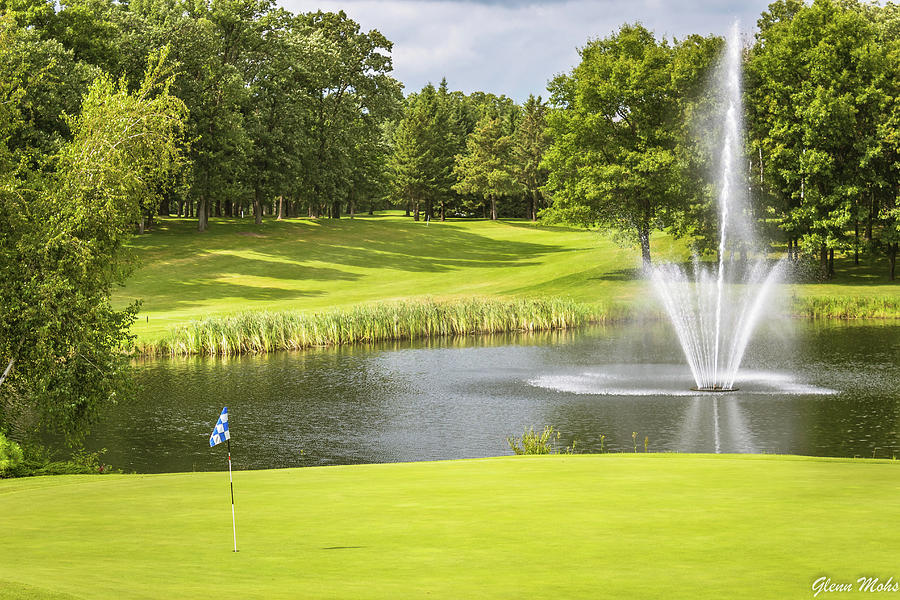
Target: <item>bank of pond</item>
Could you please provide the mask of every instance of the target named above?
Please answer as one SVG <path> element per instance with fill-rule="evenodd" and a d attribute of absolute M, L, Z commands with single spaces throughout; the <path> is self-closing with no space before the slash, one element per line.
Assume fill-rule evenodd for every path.
<path fill-rule="evenodd" d="M 230 315 L 201 318 L 175 327 L 161 339 L 136 342 L 135 353 L 141 356 L 185 356 L 194 355 L 227 356 L 396 340 L 430 339 L 435 337 L 558 330 L 629 320 L 661 318 L 660 311 L 647 302 L 599 304 L 580 303 L 567 298 L 545 298 L 468 298 L 448 300 L 422 299 L 361 305 L 346 309 L 315 312 L 293 311 L 247 311 Z M 794 295 L 786 299 L 783 313 L 796 317 L 815 319 L 900 319 L 900 296 L 866 296 L 802 297 Z"/>

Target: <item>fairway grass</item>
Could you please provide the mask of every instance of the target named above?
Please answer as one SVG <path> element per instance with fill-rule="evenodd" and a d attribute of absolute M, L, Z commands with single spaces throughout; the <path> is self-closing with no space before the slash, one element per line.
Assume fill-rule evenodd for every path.
<path fill-rule="evenodd" d="M 476 460 L 234 472 L 239 553 L 233 553 L 227 474 L 223 472 L 152 475 L 64 476 L 0 481 L 0 598 L 453 598 L 812 598 L 812 582 L 825 575 L 837 582 L 855 582 L 861 576 L 899 579 L 900 462 L 741 455 L 621 454 L 493 458 Z"/>
<path fill-rule="evenodd" d="M 140 342 L 159 340 L 175 325 L 213 315 L 221 316 L 247 311 L 326 311 L 372 303 L 417 299 L 452 300 L 475 297 L 562 297 L 579 302 L 612 304 L 630 302 L 639 295 L 643 284 L 636 279 L 634 253 L 593 232 L 557 227 L 539 227 L 527 222 L 454 221 L 426 224 L 393 213 L 369 218 L 268 221 L 256 227 L 251 220 L 216 219 L 205 234 L 197 234 L 195 222 L 181 219 L 164 219 L 153 233 L 136 237 L 133 244 L 139 268 L 114 295 L 115 305 L 122 306 L 133 300 L 142 300 L 141 312 L 133 329 Z M 672 246 L 667 237 L 659 242 L 661 248 Z"/>
<path fill-rule="evenodd" d="M 114 295 L 114 304 L 120 307 L 141 299 L 141 311 L 133 329 L 139 344 L 158 342 L 176 327 L 193 320 L 256 311 L 301 311 L 318 313 L 380 303 L 416 300 L 451 301 L 478 298 L 562 298 L 596 307 L 600 312 L 658 311 L 639 272 L 639 253 L 616 244 L 607 234 L 565 227 L 543 226 L 526 221 L 455 220 L 425 224 L 391 211 L 352 219 L 313 219 L 269 220 L 258 226 L 249 219 L 213 219 L 207 232 L 198 234 L 193 219 L 163 219 L 151 233 L 134 237 L 133 246 L 138 269 Z M 800 307 L 798 314 L 829 316 L 875 307 L 868 316 L 883 316 L 900 307 L 900 283 L 887 282 L 885 260 L 854 266 L 850 260 L 837 260 L 838 277 L 833 283 L 792 285 L 783 291 Z M 684 244 L 658 232 L 652 239 L 653 260 L 686 260 Z"/>

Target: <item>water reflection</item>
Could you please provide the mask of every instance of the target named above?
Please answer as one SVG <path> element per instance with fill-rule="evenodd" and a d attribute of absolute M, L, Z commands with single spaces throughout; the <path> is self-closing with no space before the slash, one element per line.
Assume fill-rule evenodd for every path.
<path fill-rule="evenodd" d="M 267 357 L 203 358 L 150 361 L 139 366 L 143 391 L 135 401 L 114 407 L 89 442 L 95 448 L 110 448 L 106 460 L 125 469 L 143 472 L 223 469 L 225 459 L 206 445 L 209 433 L 222 405 L 229 405 L 233 431 L 232 447 L 238 469 L 477 457 L 510 453 L 505 438 L 528 427 L 552 424 L 563 432 L 563 443 L 588 451 L 608 450 L 633 452 L 632 432 L 640 452 L 646 435 L 650 451 L 705 452 L 769 452 L 843 456 L 900 455 L 900 325 L 845 326 L 810 323 L 779 324 L 749 347 L 737 392 L 721 395 L 690 392 L 692 382 L 673 335 L 663 323 L 635 323 L 580 331 L 451 339 L 278 354 Z"/>

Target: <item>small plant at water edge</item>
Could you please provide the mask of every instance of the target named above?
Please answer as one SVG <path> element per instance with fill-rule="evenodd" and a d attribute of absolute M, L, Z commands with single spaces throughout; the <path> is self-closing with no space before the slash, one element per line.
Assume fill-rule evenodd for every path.
<path fill-rule="evenodd" d="M 578 442 L 574 442 L 571 447 L 560 448 L 559 441 L 561 436 L 560 432 L 552 426 L 545 426 L 543 432 L 535 433 L 533 425 L 530 429 L 526 429 L 520 438 L 513 436 L 508 437 L 507 441 L 510 447 L 516 455 L 564 454 L 574 454 Z"/>

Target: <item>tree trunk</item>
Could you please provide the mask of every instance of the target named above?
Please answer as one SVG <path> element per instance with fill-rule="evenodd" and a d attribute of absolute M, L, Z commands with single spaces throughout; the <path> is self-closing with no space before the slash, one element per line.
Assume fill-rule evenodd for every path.
<path fill-rule="evenodd" d="M 425 202 L 425 211 L 426 221 L 429 221 L 433 219 L 433 200 L 429 197 Z"/>
<path fill-rule="evenodd" d="M 187 204 L 188 218 L 194 219 L 195 215 L 195 204 L 193 200 L 189 200 Z M 199 211 L 199 206 L 198 209 Z"/>
<path fill-rule="evenodd" d="M 651 266 L 650 242 L 650 234 L 649 225 L 645 224 L 639 227 L 639 237 L 641 249 L 642 261 L 643 267 L 647 268 Z"/>
<path fill-rule="evenodd" d="M 348 201 L 348 206 L 349 216 L 352 220 L 355 216 L 355 201 L 352 195 L 351 196 Z"/>
<path fill-rule="evenodd" d="M 158 211 L 158 216 L 166 216 L 166 217 L 170 216 L 170 202 L 169 197 L 165 196 L 161 198 Z"/>
<path fill-rule="evenodd" d="M 445 204 L 444 200 L 441 200 L 440 207 L 440 221 L 443 222 L 445 221 Z"/>
<path fill-rule="evenodd" d="M 854 245 L 854 263 L 857 267 L 859 264 L 859 220 L 857 216 L 855 219 L 854 236 L 855 236 Z"/>
<path fill-rule="evenodd" d="M 0 377 L 0 386 L 3 383 L 11 371 L 13 367 L 15 362 L 15 358 L 11 358 L 7 366 L 4 371 Z"/>
<path fill-rule="evenodd" d="M 832 279 L 835 273 L 834 266 L 834 248 L 829 249 L 828 261 L 828 278 Z"/>
<path fill-rule="evenodd" d="M 143 234 L 145 230 L 145 217 L 142 213 L 138 223 L 138 230 L 139 234 Z"/>
<path fill-rule="evenodd" d="M 820 258 L 819 256 L 820 264 L 821 275 L 826 279 L 828 275 L 828 256 L 827 249 L 823 244 L 820 248 Z"/>
<path fill-rule="evenodd" d="M 368 206 L 368 214 L 370 215 L 374 215 L 374 200 L 370 200 Z"/>
<path fill-rule="evenodd" d="M 198 226 L 198 231 L 202 232 L 206 231 L 208 226 L 207 207 L 207 200 L 205 196 L 201 196 L 198 202 L 197 210 Z"/>
<path fill-rule="evenodd" d="M 497 220 L 496 198 L 495 198 L 494 194 L 490 194 L 491 216 L 491 220 Z"/>
<path fill-rule="evenodd" d="M 538 199 L 538 190 L 534 189 L 532 193 L 531 204 L 531 219 L 533 222 L 536 221 L 536 215 Z"/>
<path fill-rule="evenodd" d="M 411 204 L 411 200 L 408 199 L 406 204 L 405 211 L 405 216 L 408 217 L 410 216 Z"/>
<path fill-rule="evenodd" d="M 277 220 L 283 220 L 284 214 L 283 196 L 279 194 L 278 201 Z"/>
<path fill-rule="evenodd" d="M 865 239 L 868 244 L 872 241 L 872 225 L 875 214 L 875 205 L 874 192 L 870 192 L 870 196 L 869 211 L 867 216 L 865 232 Z"/>
<path fill-rule="evenodd" d="M 413 220 L 415 221 L 419 221 L 419 216 L 420 211 L 419 206 L 419 200 L 417 199 L 414 204 L 413 216 Z"/>
<path fill-rule="evenodd" d="M 222 203 L 221 198 L 217 198 L 216 202 L 215 203 L 215 217 L 221 217 L 222 215 Z"/>
<path fill-rule="evenodd" d="M 258 225 L 262 223 L 262 207 L 259 200 L 259 191 L 258 187 L 254 187 L 253 204 L 253 211 L 255 219 L 255 224 Z"/>
<path fill-rule="evenodd" d="M 896 261 L 898 250 L 900 244 L 896 243 L 897 242 L 888 245 L 888 250 L 890 265 L 890 280 L 894 282 L 895 278 Z"/>
<path fill-rule="evenodd" d="M 341 201 L 336 200 L 332 204 L 331 218 L 339 219 L 341 215 Z"/>

